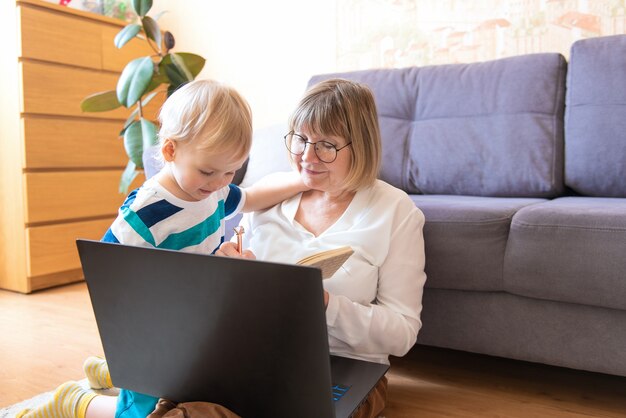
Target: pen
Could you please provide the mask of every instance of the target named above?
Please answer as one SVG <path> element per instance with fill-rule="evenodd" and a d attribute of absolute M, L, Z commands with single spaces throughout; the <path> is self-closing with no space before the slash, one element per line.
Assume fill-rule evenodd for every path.
<path fill-rule="evenodd" d="M 243 227 L 239 226 L 234 228 L 235 235 L 237 236 L 237 250 L 241 256 L 243 249 L 243 243 L 242 245 L 243 234 L 245 231 Z"/>

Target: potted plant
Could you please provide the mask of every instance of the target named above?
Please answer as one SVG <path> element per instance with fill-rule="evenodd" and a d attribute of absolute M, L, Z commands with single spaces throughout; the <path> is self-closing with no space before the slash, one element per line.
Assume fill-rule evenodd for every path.
<path fill-rule="evenodd" d="M 133 110 L 124 124 L 120 132 L 129 160 L 120 180 L 120 193 L 126 193 L 130 184 L 143 167 L 142 157 L 144 149 L 157 143 L 157 128 L 154 123 L 144 117 L 143 108 L 160 92 L 166 91 L 168 96 L 181 86 L 195 78 L 204 67 L 205 59 L 198 55 L 190 53 L 177 53 L 171 52 L 175 44 L 174 36 L 168 31 L 162 33 L 157 21 L 161 14 L 153 18 L 147 15 L 152 6 L 152 0 L 132 0 L 132 6 L 136 15 L 135 21 L 125 26 L 114 38 L 115 47 L 121 48 L 135 37 L 146 41 L 154 52 L 152 55 L 134 59 L 126 65 L 120 76 L 115 90 L 99 92 L 85 98 L 81 103 L 81 109 L 86 112 L 101 112 L 113 110 L 123 106 Z"/>

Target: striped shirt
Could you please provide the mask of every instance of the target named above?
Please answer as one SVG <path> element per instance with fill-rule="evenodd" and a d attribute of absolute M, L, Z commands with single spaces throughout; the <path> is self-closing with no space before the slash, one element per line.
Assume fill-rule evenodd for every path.
<path fill-rule="evenodd" d="M 225 230 L 224 221 L 237 214 L 242 209 L 246 194 L 238 187 L 231 184 L 213 193 L 205 199 L 198 201 L 186 201 L 178 198 L 169 192 L 152 177 L 139 188 L 131 192 L 119 210 L 118 216 L 101 241 L 146 247 L 151 247 L 197 253 L 213 254 L 222 242 Z"/>

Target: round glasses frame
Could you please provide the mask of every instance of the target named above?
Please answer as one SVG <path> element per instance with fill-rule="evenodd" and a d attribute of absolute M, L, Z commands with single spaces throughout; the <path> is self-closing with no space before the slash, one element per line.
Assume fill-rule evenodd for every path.
<path fill-rule="evenodd" d="M 338 148 L 333 144 L 327 141 L 309 142 L 306 138 L 301 135 L 297 134 L 293 132 L 288 132 L 284 137 L 285 145 L 289 152 L 294 155 L 303 155 L 306 150 L 307 145 L 313 145 L 314 151 L 316 155 L 319 160 L 325 163 L 331 163 L 335 161 L 337 157 L 339 151 L 351 145 L 352 141 L 343 146 Z M 303 147 L 301 152 L 295 152 L 291 149 L 290 144 L 293 138 L 293 137 L 297 137 L 302 143 Z M 323 147 L 327 150 L 334 150 L 334 156 L 332 159 L 324 158 L 320 154 L 324 152 L 324 150 L 317 147 Z"/>

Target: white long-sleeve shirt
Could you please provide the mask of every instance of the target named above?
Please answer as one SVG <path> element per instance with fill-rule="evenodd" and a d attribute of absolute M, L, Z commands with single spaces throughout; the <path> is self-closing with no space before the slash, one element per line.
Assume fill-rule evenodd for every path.
<path fill-rule="evenodd" d="M 244 215 L 242 222 L 245 228 L 244 246 L 251 249 L 259 260 L 290 263 L 317 252 L 347 245 L 351 246 L 355 252 L 331 279 L 324 280 L 324 287 L 330 294 L 326 314 L 331 354 L 389 364 L 388 355 L 403 356 L 414 344 L 421 325 L 422 294 L 426 276 L 424 272 L 425 261 L 423 235 L 424 216 L 404 192 L 378 180 L 373 186 L 357 192 L 349 206 L 340 218 L 325 231 L 316 237 L 294 220 L 300 202 L 301 194 L 267 210 Z"/>

